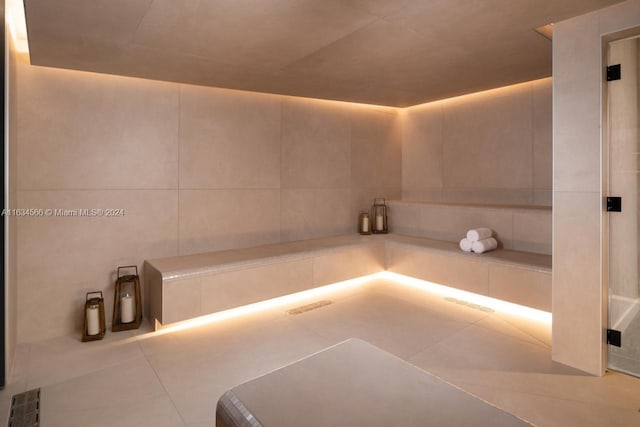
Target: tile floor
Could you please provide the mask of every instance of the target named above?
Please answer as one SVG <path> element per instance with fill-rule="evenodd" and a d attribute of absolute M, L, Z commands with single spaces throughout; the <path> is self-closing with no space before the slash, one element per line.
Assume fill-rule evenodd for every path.
<path fill-rule="evenodd" d="M 624 346 L 620 348 L 611 346 L 610 359 L 610 366 L 613 366 L 624 372 L 637 372 L 640 368 L 640 360 L 638 360 L 640 353 L 640 313 L 636 313 L 626 328 L 621 329 L 624 337 Z"/>
<path fill-rule="evenodd" d="M 490 313 L 449 301 L 438 295 L 400 285 L 385 279 L 376 279 L 358 287 L 334 293 L 321 299 L 331 299 L 333 304 L 297 315 L 286 314 L 287 309 L 316 301 L 317 297 L 243 316 L 185 330 L 159 334 L 143 330 L 110 334 L 101 342 L 82 343 L 74 336 L 19 347 L 10 385 L 0 393 L 2 416 L 6 417 L 11 394 L 42 386 L 42 426 L 213 426 L 216 401 L 225 390 L 350 337 L 364 339 L 469 392 L 537 425 L 546 426 L 640 426 L 640 379 L 612 372 L 599 379 L 550 361 L 550 326 L 499 312 Z"/>

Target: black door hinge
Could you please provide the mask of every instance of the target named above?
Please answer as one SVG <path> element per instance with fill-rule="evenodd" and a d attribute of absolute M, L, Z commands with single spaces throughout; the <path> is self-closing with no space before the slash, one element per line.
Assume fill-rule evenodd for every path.
<path fill-rule="evenodd" d="M 606 66 L 607 81 L 611 81 L 620 80 L 621 78 L 621 65 L 619 64 L 614 64 L 616 65 Z"/>
<path fill-rule="evenodd" d="M 607 329 L 607 344 L 609 344 L 617 347 L 621 347 L 621 331 L 611 329 Z"/>
<path fill-rule="evenodd" d="M 621 197 L 607 197 L 606 200 L 606 211 L 609 212 L 621 212 L 621 211 L 622 205 L 621 207 L 622 202 Z"/>

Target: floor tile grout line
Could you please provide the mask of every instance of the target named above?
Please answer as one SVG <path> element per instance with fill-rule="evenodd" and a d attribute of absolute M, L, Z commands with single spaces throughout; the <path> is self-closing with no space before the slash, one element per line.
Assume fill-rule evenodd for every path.
<path fill-rule="evenodd" d="M 25 388 L 30 371 L 31 365 L 31 354 L 33 345 L 29 343 L 24 344 L 27 348 L 27 354 L 26 356 L 27 360 L 24 374 L 23 375 L 25 382 Z M 8 377 L 9 381 L 6 385 L 12 384 L 15 380 L 15 374 L 16 360 L 14 359 L 11 367 L 11 371 Z M 15 353 L 14 356 L 15 358 Z"/>
<path fill-rule="evenodd" d="M 427 346 L 412 354 L 401 357 L 402 359 L 435 377 L 460 388 L 467 393 L 485 400 L 486 396 L 482 398 L 483 394 L 479 394 L 469 391 L 472 386 L 484 389 L 484 395 L 488 394 L 490 389 L 503 390 L 506 395 L 510 390 L 523 395 L 518 399 L 525 399 L 529 396 L 534 396 L 546 399 L 571 402 L 578 404 L 589 404 L 590 401 L 575 400 L 568 398 L 549 396 L 548 393 L 542 394 L 539 392 L 530 392 L 528 387 L 523 390 L 513 390 L 508 386 L 503 386 L 496 377 L 490 375 L 484 376 L 471 377 L 469 382 L 464 379 L 457 380 L 458 374 L 453 375 L 453 380 L 447 370 L 440 370 L 437 365 L 433 371 L 425 367 L 421 367 L 415 364 L 412 360 L 421 353 L 427 351 L 435 346 L 445 344 L 442 348 L 450 347 L 446 339 L 455 337 L 469 329 L 470 326 L 478 326 L 488 331 L 504 335 L 510 340 L 516 340 L 536 345 L 539 345 L 515 336 L 502 333 L 501 331 L 507 328 L 499 327 L 501 323 L 512 327 L 537 341 L 540 341 L 532 335 L 524 331 L 517 326 L 517 318 L 515 324 L 504 318 L 498 313 L 484 313 L 471 310 L 481 317 L 476 319 L 462 320 L 457 320 L 457 311 L 451 310 L 453 317 L 446 316 L 447 311 L 443 311 L 442 313 L 429 311 L 429 315 L 433 314 L 441 318 L 446 318 L 452 321 L 459 322 L 463 324 L 460 329 L 456 330 L 444 338 L 439 340 L 431 340 Z M 150 360 L 155 360 L 153 354 L 146 355 L 143 348 L 145 340 L 135 336 L 135 341 L 141 348 L 141 353 L 153 371 L 173 405 L 180 420 L 186 426 L 190 425 L 185 420 L 169 392 L 160 378 L 158 372 L 164 372 L 160 367 L 157 372 Z M 385 288 L 380 288 L 374 285 L 364 287 L 334 302 L 339 303 L 368 296 L 382 291 L 379 295 L 387 297 L 393 297 L 392 294 L 383 294 Z M 325 337 L 296 319 L 299 316 L 288 316 L 283 314 L 287 310 L 279 309 L 279 314 L 277 319 L 270 319 L 270 321 L 277 321 L 285 318 L 291 321 L 302 330 L 308 331 L 310 337 L 320 336 L 317 343 L 314 337 L 313 342 L 319 344 L 324 344 L 321 340 Z M 554 382 L 553 378 L 546 378 L 547 375 L 557 375 L 562 377 L 562 372 L 544 372 L 544 368 L 531 373 L 536 375 L 542 381 L 540 387 L 553 391 Z M 408 303 L 415 305 L 423 310 L 427 310 L 431 307 L 439 308 L 435 300 L 431 303 L 427 302 L 419 305 L 415 302 L 411 302 L 409 299 L 399 298 L 397 299 L 403 303 Z M 492 405 L 497 406 L 508 412 L 519 414 L 520 412 L 509 411 L 505 408 L 497 399 L 487 399 Z M 492 328 L 490 322 L 487 327 L 482 325 L 482 321 L 492 319 L 496 321 L 496 328 Z M 517 372 L 509 370 L 503 372 L 506 374 L 513 374 L 513 378 L 519 378 L 517 374 L 525 374 L 526 372 Z M 592 395 L 597 398 L 599 394 L 589 394 L 585 399 L 590 399 Z M 602 402 L 602 409 L 611 405 L 606 402 Z M 619 407 L 619 409 L 629 412 L 630 408 L 628 407 Z M 484 374 L 491 374 L 488 369 L 481 369 Z M 447 369 L 452 368 L 447 364 L 441 365 Z M 601 404 L 594 397 L 593 403 Z M 273 327 L 270 325 L 262 325 L 268 328 Z M 253 324 L 255 319 L 248 320 Z M 397 342 L 404 343 L 405 339 Z M 208 326 L 205 326 L 201 329 L 205 330 Z M 326 340 L 332 340 L 329 336 Z M 562 378 L 558 382 L 562 383 Z M 388 350 L 390 353 L 397 354 Z"/>
<path fill-rule="evenodd" d="M 117 360 L 117 361 L 103 365 L 96 369 L 89 370 L 85 372 L 63 378 L 62 379 L 39 385 L 35 387 L 30 384 L 33 380 L 31 372 L 30 371 L 26 377 L 26 389 L 35 388 L 43 388 L 60 384 L 71 381 L 76 380 L 85 376 L 92 375 L 121 365 L 127 363 L 134 361 L 144 356 L 144 355 L 141 351 L 141 354 L 129 358 Z"/>
<path fill-rule="evenodd" d="M 479 323 L 484 320 L 490 317 L 493 313 L 489 313 L 473 321 L 467 321 L 469 324 L 457 330 L 450 335 L 443 338 L 424 347 L 415 353 L 407 356 L 407 360 L 411 359 L 420 353 L 437 345 L 445 343 L 448 340 L 453 338 L 457 335 L 474 326 L 479 327 L 490 332 L 493 332 L 511 339 L 516 340 L 522 343 L 525 343 L 549 350 L 550 347 L 539 344 L 506 334 L 488 327 L 481 326 Z M 510 323 L 505 321 L 505 322 L 514 327 L 528 336 L 531 336 Z M 530 337 L 541 343 L 543 343 L 532 336 Z M 504 320 L 501 317 L 500 320 Z"/>
<path fill-rule="evenodd" d="M 548 394 L 544 394 L 515 389 L 512 387 L 506 387 L 498 385 L 489 385 L 485 383 L 478 383 L 462 380 L 458 381 L 455 381 L 459 384 L 464 384 L 472 386 L 489 388 L 507 391 L 511 393 L 518 393 L 530 396 L 533 396 L 566 402 L 570 402 L 584 404 L 600 404 L 599 399 L 594 399 L 593 401 L 579 400 L 574 399 L 555 396 L 552 396 Z M 618 409 L 630 409 L 632 408 L 621 406 L 617 406 Z M 636 411 L 635 405 L 633 410 Z M 587 373 L 585 376 L 589 376 Z M 601 405 L 604 406 L 609 406 L 607 405 Z"/>
<path fill-rule="evenodd" d="M 375 286 L 372 287 L 366 286 L 352 294 L 340 299 L 338 302 L 343 302 L 354 298 L 372 294 L 373 292 L 377 293 L 382 290 Z M 480 318 L 473 320 L 464 320 L 463 322 L 468 324 L 456 331 L 451 336 L 461 333 L 469 327 L 477 324 L 490 316 L 490 314 L 483 314 Z M 142 348 L 141 340 L 136 337 L 136 342 L 141 351 L 141 355 L 146 359 L 147 363 L 151 366 L 163 387 L 166 393 L 170 396 L 159 377 L 149 358 Z M 285 318 L 293 322 L 298 326 L 300 326 L 319 338 L 325 338 L 325 336 L 309 328 L 305 325 L 288 316 L 282 316 Z M 448 337 L 431 343 L 412 354 L 406 355 L 405 358 L 413 358 L 419 353 L 431 347 L 443 343 Z M 455 321 L 460 321 L 453 318 L 449 318 L 445 316 L 438 316 L 440 317 Z M 424 309 L 428 306 L 422 305 L 415 305 L 418 307 Z M 81 375 L 82 376 L 95 372 L 99 372 L 101 369 Z M 516 337 L 509 336 L 509 338 L 525 341 Z M 504 319 L 499 319 L 510 325 L 512 324 Z M 177 411 L 177 408 L 172 399 L 172 402 Z M 494 330 L 489 328 L 490 331 L 499 332 Z M 404 302 L 410 302 L 403 299 L 401 300 Z M 383 293 L 380 293 L 381 296 L 385 296 Z M 326 337 L 327 339 L 331 339 L 330 337 Z M 516 326 L 512 325 L 519 330 Z M 136 358 L 132 358 L 131 360 Z M 182 419 L 181 413 L 180 415 Z M 390 296 L 392 295 L 385 295 Z"/>
<path fill-rule="evenodd" d="M 167 397 L 171 403 L 182 423 L 186 427 L 188 427 L 188 424 L 184 418 L 181 412 L 178 408 L 171 395 L 167 389 L 164 383 L 160 377 L 156 369 L 145 353 L 139 341 L 136 341 L 140 350 L 145 361 L 153 372 L 158 381 Z"/>
<path fill-rule="evenodd" d="M 285 316 L 285 320 L 286 319 L 294 324 L 299 327 L 300 327 L 314 336 L 315 339 L 326 340 L 332 341 L 334 339 L 330 337 L 322 334 L 315 330 L 309 327 L 303 322 L 290 318 L 293 317 L 297 317 L 295 316 Z"/>
<path fill-rule="evenodd" d="M 330 300 L 333 302 L 329 305 L 321 307 L 316 310 L 311 310 L 307 312 L 296 315 L 288 315 L 286 309 L 284 312 L 284 318 L 290 321 L 308 331 L 313 334 L 318 338 L 331 341 L 334 339 L 327 335 L 321 333 L 317 331 L 310 327 L 301 320 L 299 319 L 303 319 L 305 314 L 315 312 L 319 310 L 340 304 L 352 298 L 357 296 L 361 296 L 367 291 L 366 287 L 366 283 L 362 288 L 358 289 L 354 294 L 346 296 L 337 300 Z"/>
<path fill-rule="evenodd" d="M 429 349 L 430 349 L 445 342 L 466 330 L 471 327 L 474 326 L 475 322 L 467 322 L 468 324 L 449 335 L 442 338 L 438 340 L 435 340 L 420 349 L 416 352 L 408 355 L 403 359 L 412 365 L 417 366 L 411 360 L 415 358 L 418 355 Z M 426 368 L 418 367 L 428 372 Z"/>
<path fill-rule="evenodd" d="M 544 342 L 531 335 L 505 319 L 499 316 L 499 319 L 526 335 L 538 342 L 535 343 L 507 334 L 491 328 L 480 325 L 478 323 L 486 319 L 490 316 L 499 314 L 499 312 L 492 312 L 494 313 L 489 313 L 484 317 L 473 322 L 473 326 L 474 325 L 481 328 L 501 335 L 525 343 L 527 343 L 548 349 L 552 348 L 544 344 Z"/>
<path fill-rule="evenodd" d="M 409 359 L 425 350 L 441 343 L 468 328 L 485 319 L 492 314 L 483 314 L 482 317 L 472 321 L 464 320 L 461 321 L 453 318 L 442 315 L 429 313 L 433 316 L 443 320 L 459 322 L 460 323 L 467 323 L 465 326 L 457 330 L 451 335 L 426 345 L 414 353 L 405 355 L 405 359 Z M 311 328 L 302 322 L 291 318 L 291 320 L 317 335 L 330 340 L 332 338 L 317 331 Z M 390 297 L 382 292 L 377 292 L 377 289 L 372 288 L 370 289 L 362 289 L 361 292 L 371 293 L 377 295 Z M 363 295 L 359 292 L 358 294 L 350 295 L 334 303 L 335 304 L 343 302 L 346 300 Z M 409 301 L 401 300 L 402 302 L 411 304 L 418 308 L 424 309 L 425 307 L 415 304 Z"/>
<path fill-rule="evenodd" d="M 445 342 L 449 339 L 461 333 L 472 326 L 477 326 L 489 331 L 499 334 L 518 341 L 524 343 L 532 344 L 545 349 L 549 349 L 549 347 L 505 334 L 490 328 L 478 325 L 478 323 L 492 315 L 488 314 L 473 321 L 464 321 L 467 325 L 457 330 L 451 335 L 430 343 L 417 351 L 405 356 L 407 360 L 428 349 Z M 161 383 L 164 390 L 168 393 L 151 362 L 149 358 L 142 347 L 140 340 L 136 338 L 135 342 L 141 353 L 135 357 L 109 364 L 97 369 L 86 372 L 76 376 L 72 376 L 64 379 L 47 384 L 41 385 L 41 387 L 49 386 L 66 382 L 80 378 L 87 375 L 91 375 L 102 371 L 136 359 L 142 356 L 151 367 Z M 332 340 L 332 337 L 321 333 L 303 323 L 283 313 L 279 316 L 269 321 L 276 321 L 286 319 L 314 335 L 317 339 Z M 29 369 L 25 378 L 25 386 L 27 390 L 33 380 L 30 370 L 30 360 L 29 362 Z M 362 295 L 355 294 L 344 298 L 340 302 Z M 499 319 L 519 330 L 516 326 L 501 318 Z M 455 319 L 448 319 L 455 321 Z"/>
<path fill-rule="evenodd" d="M 135 356 L 119 360 L 115 362 L 104 365 L 100 365 L 100 367 L 95 369 L 91 369 L 86 372 L 77 375 L 73 375 L 38 387 L 45 387 L 66 382 L 72 380 L 82 377 L 86 375 L 90 375 L 122 364 L 127 363 L 140 357 L 143 353 L 141 353 Z M 28 354 L 28 362 L 26 372 L 23 376 L 25 381 L 25 386 L 29 389 L 29 381 L 33 381 L 33 357 L 32 359 L 33 347 L 39 343 L 37 342 L 33 343 L 26 343 L 29 349 Z M 102 341 L 105 343 L 123 345 L 129 339 L 122 341 Z M 71 336 L 67 335 L 68 336 L 61 336 L 49 339 L 41 343 L 51 342 L 63 338 L 68 338 Z M 134 340 L 137 341 L 137 336 L 133 336 Z"/>
<path fill-rule="evenodd" d="M 517 326 L 517 325 L 502 317 L 499 317 L 500 319 L 509 325 L 515 328 L 519 331 L 523 333 L 536 341 L 543 347 L 548 348 L 546 349 L 551 349 L 551 345 L 547 343 L 535 336 Z M 499 314 L 501 313 L 497 313 L 495 314 Z"/>

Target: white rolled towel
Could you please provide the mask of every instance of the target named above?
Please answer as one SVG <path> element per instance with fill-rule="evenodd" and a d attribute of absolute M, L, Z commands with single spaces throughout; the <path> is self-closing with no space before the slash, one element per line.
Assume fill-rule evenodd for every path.
<path fill-rule="evenodd" d="M 466 252 L 471 252 L 472 250 L 472 242 L 466 238 L 462 238 L 459 244 L 459 245 L 461 249 L 462 250 Z"/>
<path fill-rule="evenodd" d="M 473 252 L 478 253 L 482 253 L 487 252 L 493 250 L 497 248 L 498 244 L 497 240 L 491 237 L 485 239 L 479 240 L 472 243 L 472 248 Z"/>
<path fill-rule="evenodd" d="M 484 227 L 480 228 L 478 228 L 469 230 L 467 233 L 466 238 L 472 242 L 474 242 L 492 237 L 493 233 L 491 229 Z"/>

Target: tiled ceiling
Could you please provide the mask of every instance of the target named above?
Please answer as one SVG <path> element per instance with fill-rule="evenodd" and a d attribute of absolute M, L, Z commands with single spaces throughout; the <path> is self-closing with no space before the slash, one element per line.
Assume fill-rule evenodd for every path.
<path fill-rule="evenodd" d="M 620 2 L 615 0 L 92 0 L 25 0 L 31 64 L 196 84 L 281 94 L 396 106 L 406 106 L 534 79 L 551 76 L 551 42 L 533 30 L 538 27 Z"/>

